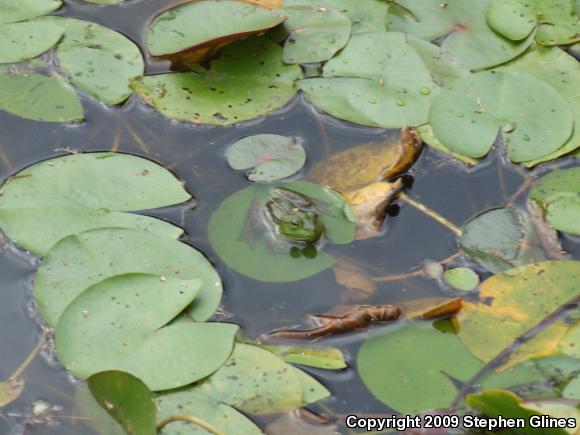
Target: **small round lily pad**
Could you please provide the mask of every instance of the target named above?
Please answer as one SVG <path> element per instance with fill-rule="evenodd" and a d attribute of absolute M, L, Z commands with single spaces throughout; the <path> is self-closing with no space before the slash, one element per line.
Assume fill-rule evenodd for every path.
<path fill-rule="evenodd" d="M 470 291 L 475 289 L 479 283 L 479 277 L 472 269 L 465 267 L 459 267 L 455 268 L 446 270 L 443 274 L 443 278 L 446 283 L 458 290 L 466 291 Z"/>
<path fill-rule="evenodd" d="M 227 152 L 227 159 L 230 166 L 235 170 L 249 170 L 247 175 L 249 180 L 267 182 L 282 179 L 294 174 L 302 168 L 306 160 L 306 154 L 301 144 L 294 138 L 273 134 L 262 134 L 243 138 L 231 145 Z"/>

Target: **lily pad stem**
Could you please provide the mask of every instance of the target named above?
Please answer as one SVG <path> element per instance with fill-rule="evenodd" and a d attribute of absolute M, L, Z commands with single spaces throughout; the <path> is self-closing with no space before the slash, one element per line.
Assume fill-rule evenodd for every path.
<path fill-rule="evenodd" d="M 488 362 L 469 379 L 464 383 L 453 400 L 450 405 L 450 409 L 455 409 L 465 398 L 471 391 L 473 387 L 491 371 L 499 367 L 516 351 L 524 344 L 555 323 L 560 320 L 570 311 L 577 308 L 580 303 L 580 296 L 576 296 L 571 300 L 557 309 L 518 337 L 504 349 Z"/>
<path fill-rule="evenodd" d="M 204 420 L 197 417 L 185 414 L 175 414 L 164 419 L 159 422 L 157 426 L 157 431 L 160 432 L 166 426 L 171 423 L 179 421 L 189 422 L 190 423 L 198 426 L 215 435 L 225 435 L 225 433 L 220 430 Z"/>
<path fill-rule="evenodd" d="M 461 236 L 462 233 L 461 229 L 441 215 L 428 207 L 405 194 L 406 193 L 400 192 L 399 198 L 403 201 L 409 204 L 438 222 L 449 229 L 458 236 Z"/>
<path fill-rule="evenodd" d="M 404 273 L 377 277 L 373 277 L 372 280 L 376 282 L 382 282 L 401 281 L 410 278 L 418 276 L 424 275 L 424 271 L 421 267 L 420 269 Z M 461 252 L 456 252 L 443 260 L 436 262 L 442 265 L 450 262 L 461 255 Z"/>
<path fill-rule="evenodd" d="M 27 357 L 14 372 L 10 377 L 9 380 L 18 379 L 24 372 L 28 367 L 45 344 L 46 340 L 46 331 L 41 337 L 39 341 L 35 347 Z"/>

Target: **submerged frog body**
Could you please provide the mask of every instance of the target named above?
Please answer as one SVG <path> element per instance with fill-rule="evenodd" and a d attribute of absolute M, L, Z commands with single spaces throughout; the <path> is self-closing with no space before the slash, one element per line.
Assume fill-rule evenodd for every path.
<path fill-rule="evenodd" d="M 290 242 L 305 244 L 312 244 L 317 242 L 321 237 L 323 233 L 323 226 L 319 218 L 314 202 L 305 195 L 290 189 L 282 187 L 275 187 L 271 191 L 266 200 L 265 205 L 265 217 L 269 227 L 273 228 L 276 235 Z"/>

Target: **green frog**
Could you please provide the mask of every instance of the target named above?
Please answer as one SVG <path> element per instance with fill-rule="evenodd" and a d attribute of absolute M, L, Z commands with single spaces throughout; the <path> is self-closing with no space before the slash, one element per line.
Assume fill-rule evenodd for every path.
<path fill-rule="evenodd" d="M 290 189 L 282 187 L 274 187 L 266 199 L 265 208 L 266 221 L 274 228 L 277 235 L 291 242 L 296 242 L 306 244 L 311 244 L 315 243 L 322 237 L 323 231 L 323 226 L 319 218 L 314 202 L 305 195 Z"/>

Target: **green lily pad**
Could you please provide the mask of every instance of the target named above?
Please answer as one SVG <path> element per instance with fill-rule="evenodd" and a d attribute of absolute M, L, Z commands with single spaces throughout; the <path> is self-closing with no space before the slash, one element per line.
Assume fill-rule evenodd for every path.
<path fill-rule="evenodd" d="M 5 24 L 0 24 L 0 63 L 14 63 L 33 58 L 45 52 L 55 45 L 60 39 L 64 32 L 64 28 L 56 23 L 46 22 L 38 20 L 31 21 Z"/>
<path fill-rule="evenodd" d="M 0 23 L 8 23 L 22 21 L 46 14 L 59 8 L 62 4 L 62 0 L 0 0 Z"/>
<path fill-rule="evenodd" d="M 569 153 L 580 147 L 580 106 L 577 101 L 580 96 L 580 70 L 578 66 L 578 61 L 563 50 L 558 48 L 547 48 L 537 47 L 524 55 L 505 65 L 496 69 L 500 71 L 524 73 L 532 75 L 544 81 L 558 91 L 568 102 L 573 114 L 575 127 L 572 136 L 557 150 L 541 158 L 525 162 L 524 166 L 531 167 L 543 162 L 551 160 Z"/>
<path fill-rule="evenodd" d="M 304 405 L 323 398 L 329 396 L 329 392 L 316 381 L 308 375 L 285 362 L 279 357 L 262 348 L 245 344 L 237 343 L 229 360 L 217 371 L 207 379 L 193 386 L 189 391 L 194 395 L 203 395 L 218 403 L 227 404 L 247 413 L 256 414 L 268 414 L 291 411 Z M 308 397 L 313 394 L 310 388 L 316 393 L 314 397 Z"/>
<path fill-rule="evenodd" d="M 420 125 L 427 122 L 429 107 L 439 90 L 422 58 L 414 47 L 410 44 L 407 36 L 400 33 L 371 33 L 354 35 L 340 54 L 326 63 L 323 70 L 323 78 L 312 78 L 299 81 L 299 86 L 317 108 L 338 118 L 360 124 L 389 128 Z"/>
<path fill-rule="evenodd" d="M 567 383 L 562 393 L 562 397 L 569 399 L 576 400 L 580 400 L 580 374 L 573 379 Z"/>
<path fill-rule="evenodd" d="M 443 275 L 443 278 L 447 284 L 458 290 L 467 291 L 472 291 L 478 286 L 479 282 L 479 277 L 472 269 L 465 267 L 459 267 L 446 270 Z"/>
<path fill-rule="evenodd" d="M 283 345 L 262 345 L 260 346 L 279 356 L 286 362 L 330 370 L 340 370 L 348 367 L 343 354 L 339 348 L 331 347 L 302 347 Z"/>
<path fill-rule="evenodd" d="M 284 0 L 284 7 L 305 6 L 309 6 L 334 10 L 345 15 L 350 19 L 352 27 L 352 33 L 355 34 L 367 32 L 381 32 L 386 30 L 387 16 L 389 6 L 386 2 L 379 0 L 367 0 L 363 1 L 357 0 Z"/>
<path fill-rule="evenodd" d="M 0 227 L 16 244 L 39 255 L 45 255 L 51 247 L 66 236 L 97 228 L 112 227 L 132 228 L 150 231 L 167 237 L 178 238 L 182 233 L 181 229 L 158 219 L 125 212 L 132 210 L 142 210 L 167 206 L 183 202 L 191 198 L 177 178 L 164 168 L 148 160 L 130 155 L 110 153 L 89 153 L 53 158 L 26 168 L 4 183 L 0 200 Z"/>
<path fill-rule="evenodd" d="M 91 394 L 86 383 L 79 382 L 75 384 L 74 396 L 70 399 L 74 399 L 74 405 L 77 411 L 77 415 L 84 418 L 80 423 L 84 423 L 89 430 L 98 435 L 126 435 L 126 433 L 114 418 L 105 410 L 101 406 Z M 85 429 L 85 425 L 81 428 Z"/>
<path fill-rule="evenodd" d="M 104 370 L 121 370 L 138 377 L 153 391 L 172 389 L 192 383 L 209 375 L 219 368 L 230 355 L 237 326 L 223 323 L 197 323 L 185 320 L 171 323 L 193 300 L 201 287 L 201 280 L 187 280 L 144 274 L 125 274 L 106 279 L 87 289 L 69 305 L 59 320 L 55 333 L 57 354 L 67 369 L 82 379 Z"/>
<path fill-rule="evenodd" d="M 545 217 L 552 226 L 559 230 L 580 236 L 580 168 L 576 167 L 570 169 L 554 170 L 534 183 L 534 185 L 530 191 L 529 197 L 537 203 L 544 211 Z"/>
<path fill-rule="evenodd" d="M 156 435 L 156 407 L 152 393 L 141 380 L 127 373 L 116 371 L 104 371 L 91 376 L 88 380 L 89 389 L 102 408 L 106 410 L 123 428 L 127 434 Z"/>
<path fill-rule="evenodd" d="M 485 268 L 494 273 L 503 271 L 519 265 L 545 260 L 546 258 L 539 239 L 527 215 L 521 210 L 509 208 L 498 208 L 481 213 L 468 222 L 463 228 L 461 237 L 459 242 L 462 250 Z"/>
<path fill-rule="evenodd" d="M 568 0 L 491 0 L 487 12 L 487 21 L 494 30 L 513 40 L 520 40 L 526 38 L 537 26 L 536 41 L 541 44 L 546 45 L 568 44 L 580 40 L 580 25 L 577 18 L 573 13 L 572 1 Z"/>
<path fill-rule="evenodd" d="M 577 284 L 580 277 L 580 261 L 546 261 L 522 266 L 497 274 L 487 279 L 479 286 L 481 303 L 465 303 L 457 318 L 459 323 L 458 334 L 463 343 L 479 358 L 485 362 L 489 361 L 518 337 L 558 308 L 580 294 L 580 289 Z M 541 338 L 541 346 L 537 346 L 543 357 L 557 352 L 559 340 L 570 326 L 562 323 L 549 328 L 535 338 Z M 510 364 L 534 356 L 533 352 L 522 352 L 512 355 Z"/>
<path fill-rule="evenodd" d="M 462 162 L 468 166 L 473 166 L 477 164 L 479 160 L 471 157 L 466 156 L 462 154 L 452 151 L 441 143 L 435 136 L 433 133 L 432 127 L 428 124 L 417 127 L 417 131 L 418 131 L 424 143 L 437 150 L 449 155 Z"/>
<path fill-rule="evenodd" d="M 569 329 L 569 330 L 559 342 L 559 348 L 562 353 L 572 356 L 580 360 L 580 323 L 578 323 Z"/>
<path fill-rule="evenodd" d="M 538 416 L 542 415 L 540 412 L 527 408 L 521 398 L 509 391 L 496 389 L 484 391 L 478 394 L 472 394 L 467 397 L 467 403 L 470 407 L 479 411 L 490 417 L 496 418 L 500 416 L 507 419 L 522 418 L 529 423 L 531 416 Z M 550 428 L 544 427 L 538 428 L 534 428 L 527 426 L 522 429 L 514 429 L 513 432 L 520 435 L 567 435 L 566 430 L 558 428 Z"/>
<path fill-rule="evenodd" d="M 450 0 L 443 2 L 436 0 L 426 0 L 419 3 L 409 0 L 400 0 L 390 10 L 389 18 L 390 22 L 389 29 L 393 31 L 399 31 L 411 34 L 427 40 L 432 40 L 447 35 L 442 44 L 442 48 L 458 58 L 473 70 L 483 69 L 506 62 L 524 52 L 533 40 L 533 35 L 521 41 L 512 41 L 493 31 L 487 24 L 485 14 L 489 1 L 485 0 Z"/>
<path fill-rule="evenodd" d="M 240 273 L 256 280 L 272 282 L 286 282 L 304 279 L 331 267 L 334 263 L 334 258 L 322 251 L 315 252 L 315 257 L 299 256 L 290 256 L 290 247 L 277 248 L 265 235 L 267 230 L 261 222 L 262 204 L 272 186 L 258 185 L 243 189 L 228 197 L 212 215 L 208 227 L 209 241 L 218 255 L 227 265 Z M 332 243 L 350 243 L 354 237 L 355 225 L 350 217 L 350 208 L 340 195 L 324 187 L 312 183 L 300 181 L 283 184 L 284 187 L 300 192 L 321 203 L 324 209 L 320 216 L 321 221 L 325 228 L 324 238 Z"/>
<path fill-rule="evenodd" d="M 486 155 L 491 148 L 500 129 L 503 141 L 507 146 L 507 152 L 509 159 L 515 162 L 528 161 L 543 157 L 561 147 L 571 136 L 574 123 L 570 107 L 564 98 L 553 88 L 544 82 L 529 75 L 494 72 L 485 72 L 469 76 L 455 82 L 451 88 L 443 90 L 434 101 L 429 115 L 434 134 L 441 143 L 452 150 L 468 156 L 478 158 Z"/>
<path fill-rule="evenodd" d="M 375 397 L 388 406 L 404 414 L 415 414 L 439 408 L 447 408 L 457 393 L 457 389 L 448 376 L 462 380 L 468 379 L 481 367 L 481 363 L 467 351 L 454 333 L 448 321 L 438 323 L 439 328 L 435 329 L 430 322 L 421 322 L 408 325 L 393 331 L 389 331 L 373 337 L 364 342 L 357 355 L 357 369 L 365 385 Z"/>
<path fill-rule="evenodd" d="M 83 119 L 84 113 L 80 100 L 75 91 L 66 80 L 50 71 L 44 63 L 38 60 L 23 63 L 0 65 L 0 109 L 21 117 L 38 121 L 60 122 L 69 121 L 79 121 Z"/>
<path fill-rule="evenodd" d="M 212 63 L 210 70 L 199 69 L 188 73 L 175 73 L 141 77 L 132 82 L 132 88 L 157 110 L 167 117 L 196 123 L 222 125 L 233 124 L 265 115 L 282 107 L 292 99 L 296 92 L 293 86 L 294 81 L 300 77 L 300 68 L 296 65 L 285 65 L 282 61 L 282 50 L 278 45 L 266 38 L 253 38 L 231 44 L 224 49 L 220 58 Z"/>
<path fill-rule="evenodd" d="M 40 22 L 58 25 L 65 28 L 64 36 L 57 46 L 56 54 L 61 67 L 65 74 L 74 85 L 98 99 L 108 104 L 118 104 L 127 99 L 132 92 L 129 86 L 130 80 L 143 74 L 144 66 L 142 55 L 137 45 L 120 33 L 101 25 L 79 19 L 59 17 L 43 17 Z"/>
<path fill-rule="evenodd" d="M 34 292 L 39 311 L 49 325 L 55 326 L 67 306 L 87 288 L 106 278 L 127 273 L 146 273 L 188 280 L 202 278 L 202 288 L 191 306 L 186 309 L 195 321 L 203 321 L 211 317 L 219 305 L 222 293 L 222 284 L 219 276 L 207 259 L 200 252 L 185 244 L 170 238 L 143 231 L 119 228 L 100 228 L 64 238 L 49 251 L 43 260 L 35 277 Z"/>
<path fill-rule="evenodd" d="M 204 0 L 182 4 L 165 12 L 155 19 L 148 31 L 147 40 L 147 46 L 150 53 L 155 57 L 232 41 L 273 28 L 285 20 L 284 16 L 273 11 L 259 6 L 238 1 L 223 0 L 219 1 L 209 0 Z"/>
<path fill-rule="evenodd" d="M 347 44 L 351 33 L 351 24 L 349 19 L 344 15 L 332 9 L 304 6 L 295 6 L 281 9 L 277 11 L 289 17 L 283 24 L 282 29 L 283 34 L 286 38 L 284 46 L 283 59 L 285 63 L 298 64 L 321 62 L 330 59 Z"/>
<path fill-rule="evenodd" d="M 190 415 L 202 420 L 225 434 L 232 435 L 263 435 L 262 431 L 246 416 L 227 404 L 215 402 L 212 398 L 200 393 L 195 393 L 190 389 L 186 389 L 157 396 L 158 412 L 158 418 L 162 419 L 178 414 Z M 189 422 L 173 422 L 162 429 L 158 434 L 162 435 L 208 435 L 206 430 Z"/>
<path fill-rule="evenodd" d="M 294 174 L 302 168 L 306 160 L 306 154 L 301 144 L 294 138 L 272 134 L 261 134 L 242 138 L 230 146 L 226 155 L 229 165 L 235 170 L 250 170 L 247 175 L 250 181 L 256 181 L 269 182 L 285 178 Z"/>

